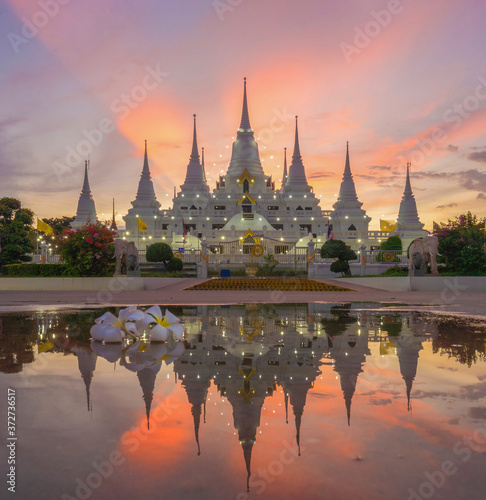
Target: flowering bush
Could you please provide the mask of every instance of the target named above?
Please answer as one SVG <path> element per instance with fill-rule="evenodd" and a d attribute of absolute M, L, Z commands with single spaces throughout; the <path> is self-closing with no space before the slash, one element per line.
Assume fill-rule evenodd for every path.
<path fill-rule="evenodd" d="M 114 242 L 113 237 L 116 233 L 97 223 L 90 223 L 76 230 L 68 228 L 61 235 L 58 243 L 59 253 L 71 272 L 79 276 L 109 276 L 113 274 L 115 258 L 114 255 Z"/>
<path fill-rule="evenodd" d="M 449 220 L 447 224 L 442 225 L 436 231 L 436 235 L 439 240 L 439 247 L 438 251 L 440 255 L 438 261 L 446 264 L 449 270 L 457 272 L 463 275 L 473 275 L 484 274 L 486 271 L 486 256 L 485 252 L 486 244 L 486 238 L 484 228 L 484 221 L 480 221 L 477 217 L 468 212 L 467 214 L 458 216 L 455 220 Z"/>

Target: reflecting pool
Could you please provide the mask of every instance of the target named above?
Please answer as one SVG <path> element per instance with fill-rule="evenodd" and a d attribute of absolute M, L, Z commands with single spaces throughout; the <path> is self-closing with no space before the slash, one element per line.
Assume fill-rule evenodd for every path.
<path fill-rule="evenodd" d="M 7 405 L 1 405 L 2 447 L 1 462 L 3 482 L 0 498 L 8 498 L 8 459 L 15 461 L 15 498 L 30 499 L 297 499 L 481 499 L 485 497 L 486 443 L 486 324 L 477 320 L 379 307 L 375 304 L 357 303 L 168 307 L 185 328 L 182 341 L 170 336 L 167 342 L 149 342 L 147 336 L 121 343 L 92 342 L 89 331 L 99 316 L 108 311 L 118 315 L 119 308 L 0 314 L 0 382 L 3 401 L 14 391 L 14 440 L 8 440 Z"/>

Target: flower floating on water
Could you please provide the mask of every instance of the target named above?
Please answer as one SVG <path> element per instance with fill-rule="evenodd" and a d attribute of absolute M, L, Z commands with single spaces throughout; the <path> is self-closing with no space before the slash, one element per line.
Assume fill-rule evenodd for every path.
<path fill-rule="evenodd" d="M 118 317 L 108 311 L 95 320 L 95 325 L 92 326 L 90 330 L 91 335 L 94 340 L 109 343 L 114 343 L 121 342 L 127 334 L 134 338 L 138 333 L 140 328 L 143 324 L 145 316 L 143 312 L 138 310 L 134 305 L 125 309 L 121 310 Z"/>
<path fill-rule="evenodd" d="M 162 312 L 158 304 L 145 311 L 145 322 L 151 341 L 166 341 L 169 335 L 170 330 L 179 341 L 184 333 L 184 327 L 180 324 L 180 320 L 167 309 L 164 317 Z"/>

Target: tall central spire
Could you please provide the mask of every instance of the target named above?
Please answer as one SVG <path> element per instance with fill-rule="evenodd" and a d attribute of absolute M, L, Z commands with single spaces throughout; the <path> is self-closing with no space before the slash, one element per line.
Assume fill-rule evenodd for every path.
<path fill-rule="evenodd" d="M 247 99 L 246 76 L 244 79 L 244 89 L 243 104 L 241 120 L 240 127 L 241 130 L 250 131 L 251 129 L 248 110 Z"/>
<path fill-rule="evenodd" d="M 237 131 L 237 135 L 236 139 L 233 143 L 231 159 L 230 164 L 228 168 L 227 175 L 234 178 L 239 178 L 246 168 L 251 176 L 256 179 L 256 183 L 252 187 L 256 188 L 259 182 L 264 182 L 264 172 L 259 158 L 258 145 L 254 138 L 254 134 L 250 124 L 247 99 L 247 83 L 245 77 L 244 82 L 243 104 L 240 127 Z"/>

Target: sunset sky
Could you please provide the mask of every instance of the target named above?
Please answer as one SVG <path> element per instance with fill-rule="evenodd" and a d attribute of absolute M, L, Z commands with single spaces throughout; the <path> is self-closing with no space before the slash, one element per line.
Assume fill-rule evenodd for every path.
<path fill-rule="evenodd" d="M 17 197 L 39 217 L 74 215 L 83 178 L 84 159 L 90 152 L 90 182 L 100 220 L 109 219 L 114 196 L 119 214 L 125 214 L 135 196 L 142 167 L 144 138 L 148 140 L 150 163 L 157 196 L 164 209 L 172 205 L 173 188 L 183 183 L 190 152 L 193 113 L 197 113 L 199 146 L 204 146 L 211 190 L 217 177 L 228 169 L 232 140 L 240 123 L 243 77 L 247 77 L 250 120 L 259 144 L 264 170 L 281 184 L 284 146 L 293 151 L 293 115 L 299 115 L 301 150 L 308 179 L 321 201 L 321 209 L 330 209 L 338 191 L 344 166 L 346 141 L 350 141 L 351 164 L 359 198 L 372 221 L 369 229 L 379 229 L 379 218 L 395 219 L 403 190 L 406 160 L 412 160 L 412 184 L 422 222 L 430 229 L 433 220 L 440 222 L 469 210 L 483 218 L 486 214 L 486 37 L 484 26 L 486 4 L 479 0 L 360 0 L 217 0 L 137 1 L 0 0 L 1 64 L 0 153 L 0 195 Z"/>

